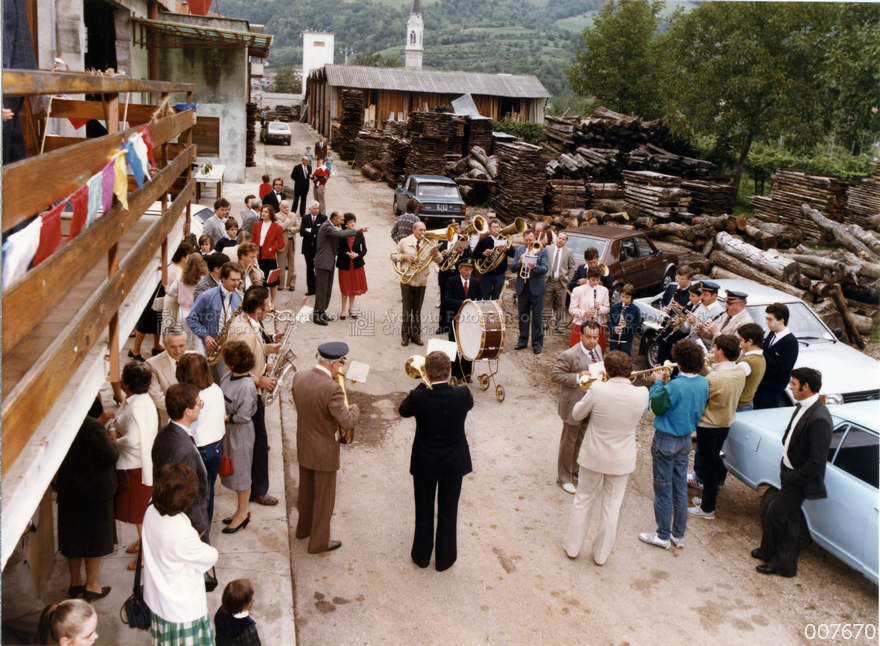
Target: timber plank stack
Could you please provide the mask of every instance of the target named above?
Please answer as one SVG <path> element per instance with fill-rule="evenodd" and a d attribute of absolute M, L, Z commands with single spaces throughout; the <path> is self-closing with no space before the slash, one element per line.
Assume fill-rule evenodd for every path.
<path fill-rule="evenodd" d="M 731 184 L 696 180 L 686 180 L 681 182 L 681 188 L 688 190 L 692 196 L 690 210 L 698 215 L 718 216 L 732 213 L 736 200 L 736 190 Z"/>
<path fill-rule="evenodd" d="M 383 131 L 376 129 L 367 129 L 359 131 L 357 139 L 357 152 L 355 158 L 355 166 L 361 168 L 365 165 L 379 159 L 381 155 L 383 147 Z"/>
<path fill-rule="evenodd" d="M 684 220 L 689 221 L 693 218 L 693 214 L 689 212 L 689 205 L 692 199 L 689 191 L 680 188 L 682 182 L 681 178 L 648 171 L 624 171 L 625 185 L 625 200 L 638 207 L 641 214 L 666 219 Z"/>
<path fill-rule="evenodd" d="M 255 103 L 249 102 L 246 105 L 246 167 L 252 167 L 256 165 L 255 161 L 256 139 L 256 123 L 258 119 L 258 111 Z"/>
<path fill-rule="evenodd" d="M 548 186 L 544 196 L 544 215 L 561 216 L 563 212 L 575 209 L 584 209 L 591 192 L 583 180 L 575 179 L 553 179 L 548 182 Z"/>
<path fill-rule="evenodd" d="M 384 176 L 389 187 L 394 188 L 403 183 L 405 179 L 405 163 L 410 150 L 410 140 L 400 137 L 386 134 L 382 140 L 382 151 L 379 163 L 379 168 L 385 172 Z"/>
<path fill-rule="evenodd" d="M 788 224 L 800 228 L 810 240 L 821 241 L 829 239 L 829 234 L 803 215 L 801 206 L 805 204 L 819 211 L 826 217 L 834 221 L 846 224 L 852 220 L 847 204 L 847 191 L 854 183 L 829 176 L 819 175 L 803 171 L 780 169 L 773 176 L 773 188 L 770 197 L 757 196 L 751 197 L 755 210 L 755 220 L 780 224 Z"/>
<path fill-rule="evenodd" d="M 870 225 L 864 219 L 874 216 L 880 215 L 880 163 L 875 163 L 873 178 L 865 179 L 848 189 L 847 194 L 847 203 L 853 219 L 858 224 L 864 227 Z"/>
<path fill-rule="evenodd" d="M 463 150 L 470 150 L 474 147 L 480 147 L 489 155 L 493 154 L 492 146 L 493 142 L 493 131 L 492 120 L 488 118 L 476 117 L 468 117 Z"/>
<path fill-rule="evenodd" d="M 350 161 L 354 159 L 356 152 L 356 142 L 357 136 L 363 124 L 363 91 L 351 89 L 342 89 L 342 113 L 339 120 L 339 128 L 332 146 L 339 151 L 340 158 L 344 161 Z"/>
<path fill-rule="evenodd" d="M 406 161 L 405 169 L 407 175 L 418 174 L 443 175 L 446 169 L 446 158 L 449 133 L 452 128 L 452 114 L 442 112 L 416 111 L 409 114 L 407 132 L 411 142 L 411 149 Z"/>
<path fill-rule="evenodd" d="M 587 183 L 586 186 L 588 190 L 588 199 L 590 203 L 594 200 L 616 200 L 623 199 L 625 195 L 625 191 L 624 187 L 616 183 Z"/>
<path fill-rule="evenodd" d="M 493 156 L 498 160 L 498 194 L 493 197 L 491 205 L 501 219 L 509 223 L 517 217 L 532 219 L 540 216 L 543 210 L 543 198 L 546 186 L 546 177 L 543 170 L 545 164 L 542 150 L 539 146 L 518 142 L 496 143 Z"/>

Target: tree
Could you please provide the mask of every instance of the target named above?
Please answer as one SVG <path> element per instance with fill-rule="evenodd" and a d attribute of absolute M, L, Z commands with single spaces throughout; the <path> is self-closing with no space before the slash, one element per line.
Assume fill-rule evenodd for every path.
<path fill-rule="evenodd" d="M 277 72 L 274 83 L 270 92 L 288 94 L 302 94 L 302 83 L 300 79 L 296 78 L 295 73 L 296 69 L 292 66 L 281 67 Z"/>
<path fill-rule="evenodd" d="M 565 71 L 573 91 L 582 96 L 593 96 L 594 104 L 600 104 L 613 110 L 650 119 L 660 117 L 662 109 L 657 90 L 660 80 L 654 41 L 661 21 L 660 14 L 664 6 L 663 1 L 639 2 L 618 0 L 606 3 L 594 21 L 594 26 L 585 28 L 582 33 L 583 44 L 575 46 L 575 64 Z"/>
<path fill-rule="evenodd" d="M 739 151 L 733 183 L 738 188 L 749 151 L 755 139 L 771 140 L 782 134 L 794 135 L 803 143 L 818 140 L 832 129 L 834 111 L 828 104 L 828 48 L 842 6 L 830 3 L 747 2 L 710 2 L 701 4 L 690 13 L 678 12 L 673 16 L 669 32 L 657 39 L 657 45 L 664 54 L 663 92 L 665 119 L 675 133 L 684 136 L 700 133 L 714 135 Z"/>
<path fill-rule="evenodd" d="M 350 65 L 374 67 L 398 67 L 401 65 L 400 58 L 395 56 L 383 57 L 377 52 L 367 52 L 359 54 L 351 59 L 349 63 Z"/>

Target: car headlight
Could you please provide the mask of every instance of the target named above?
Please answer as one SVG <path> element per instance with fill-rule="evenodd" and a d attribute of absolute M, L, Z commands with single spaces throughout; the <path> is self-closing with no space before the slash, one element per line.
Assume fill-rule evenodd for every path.
<path fill-rule="evenodd" d="M 842 394 L 826 394 L 821 396 L 826 405 L 840 405 L 844 404 L 844 398 Z"/>

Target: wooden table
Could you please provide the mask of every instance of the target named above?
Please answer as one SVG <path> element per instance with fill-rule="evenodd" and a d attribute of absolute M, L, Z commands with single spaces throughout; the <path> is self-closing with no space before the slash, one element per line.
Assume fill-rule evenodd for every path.
<path fill-rule="evenodd" d="M 213 184 L 216 191 L 216 198 L 220 198 L 222 195 L 223 175 L 225 170 L 225 165 L 213 164 L 210 172 L 206 175 L 202 174 L 203 167 L 200 168 L 199 172 L 196 176 L 196 197 L 197 203 L 201 198 L 202 185 Z"/>

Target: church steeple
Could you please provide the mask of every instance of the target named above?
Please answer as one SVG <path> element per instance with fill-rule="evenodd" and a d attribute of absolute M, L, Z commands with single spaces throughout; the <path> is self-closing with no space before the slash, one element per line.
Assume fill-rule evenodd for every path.
<path fill-rule="evenodd" d="M 419 0 L 413 0 L 413 3 L 410 16 L 407 23 L 407 41 L 405 50 L 406 56 L 406 69 L 422 69 L 423 46 L 422 42 L 424 29 Z"/>

